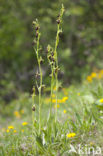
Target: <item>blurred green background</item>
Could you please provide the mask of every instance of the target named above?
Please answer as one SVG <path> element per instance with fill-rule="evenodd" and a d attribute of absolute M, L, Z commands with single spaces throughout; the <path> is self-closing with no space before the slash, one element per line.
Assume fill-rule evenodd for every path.
<path fill-rule="evenodd" d="M 88 73 L 97 68 L 100 69 L 103 67 L 103 4 L 103 0 L 56 0 L 23 0 L 25 1 L 17 0 L 1 0 L 0 3 L 0 100 L 4 103 L 9 103 L 13 99 L 17 98 L 21 92 L 31 92 L 35 79 L 34 80 L 34 75 L 37 69 L 37 65 L 36 56 L 32 44 L 33 38 L 35 35 L 32 29 L 32 21 L 38 18 L 40 24 L 41 34 L 41 42 L 42 48 L 41 52 L 45 61 L 43 65 L 43 71 L 45 79 L 44 83 L 49 85 L 49 79 L 47 75 L 49 74 L 49 68 L 47 64 L 46 55 L 46 48 L 48 44 L 54 45 L 55 41 L 56 31 L 57 24 L 56 23 L 57 16 L 61 7 L 62 2 L 65 8 L 65 12 L 63 20 L 63 32 L 60 36 L 60 42 L 58 50 L 59 61 L 59 65 L 61 70 L 59 74 L 59 78 L 63 83 L 64 85 L 69 84 L 73 81 L 76 82 L 80 82 L 83 77 L 83 75 Z"/>

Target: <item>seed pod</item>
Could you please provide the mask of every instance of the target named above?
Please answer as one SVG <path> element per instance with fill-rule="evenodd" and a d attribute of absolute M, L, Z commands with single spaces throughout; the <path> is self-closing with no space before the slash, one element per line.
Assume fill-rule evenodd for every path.
<path fill-rule="evenodd" d="M 32 110 L 33 111 L 35 111 L 36 107 L 35 109 L 35 105 L 33 105 Z"/>

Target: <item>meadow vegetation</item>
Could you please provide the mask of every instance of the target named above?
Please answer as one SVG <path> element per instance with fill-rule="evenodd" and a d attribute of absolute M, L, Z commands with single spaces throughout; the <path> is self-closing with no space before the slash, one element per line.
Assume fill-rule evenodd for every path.
<path fill-rule="evenodd" d="M 1 124 L 0 133 L 0 153 L 2 156 L 15 155 L 19 156 L 22 155 L 43 155 L 52 156 L 59 155 L 68 156 L 68 151 L 70 148 L 70 144 L 77 147 L 80 143 L 84 148 L 86 144 L 88 147 L 92 147 L 96 148 L 98 145 L 103 150 L 102 146 L 103 142 L 103 132 L 102 134 L 103 126 L 103 80 L 102 81 L 103 75 L 103 70 L 99 70 L 101 71 L 91 73 L 80 85 L 73 85 L 73 84 L 66 88 L 60 87 L 58 94 L 58 103 L 56 106 L 56 94 L 55 96 L 56 91 L 53 87 L 52 102 L 52 111 L 54 115 L 56 107 L 58 112 L 57 120 L 55 126 L 54 116 L 52 116 L 51 121 L 47 119 L 49 115 L 50 102 L 51 100 L 49 95 L 47 95 L 46 90 L 42 98 L 41 123 L 41 134 L 39 134 L 39 128 L 38 117 L 39 119 L 38 110 L 38 98 L 37 94 L 35 97 L 36 111 L 35 109 L 36 120 L 34 124 L 32 122 L 32 115 L 30 115 L 32 111 L 32 97 L 28 94 L 22 94 L 18 100 L 14 100 L 10 105 L 5 107 L 5 112 L 0 119 Z M 72 152 L 71 156 L 76 154 Z M 6 115 L 6 120 L 4 120 Z M 33 115 L 33 120 L 35 119 Z M 92 156 L 92 150 L 91 153 Z"/>

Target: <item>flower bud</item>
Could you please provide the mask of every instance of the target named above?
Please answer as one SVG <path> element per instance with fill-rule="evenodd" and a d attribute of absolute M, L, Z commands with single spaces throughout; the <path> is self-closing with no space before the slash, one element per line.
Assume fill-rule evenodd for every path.
<path fill-rule="evenodd" d="M 37 31 L 39 28 L 37 25 L 35 29 Z"/>
<path fill-rule="evenodd" d="M 34 46 L 36 43 L 35 39 L 34 41 L 33 39 L 32 45 Z"/>
<path fill-rule="evenodd" d="M 40 64 L 43 64 L 43 60 L 40 60 Z"/>
<path fill-rule="evenodd" d="M 51 62 L 52 60 L 52 58 L 50 54 L 48 57 L 48 58 Z"/>
<path fill-rule="evenodd" d="M 54 52 L 52 52 L 51 55 L 54 56 Z"/>
<path fill-rule="evenodd" d="M 52 62 L 56 62 L 55 61 L 53 57 L 51 58 Z"/>
<path fill-rule="evenodd" d="M 35 79 L 38 79 L 40 75 L 39 73 L 36 73 L 35 77 L 37 78 Z"/>
<path fill-rule="evenodd" d="M 35 111 L 36 107 L 35 109 L 35 105 L 33 105 L 32 110 L 33 111 Z"/>
<path fill-rule="evenodd" d="M 58 19 L 56 20 L 57 24 L 60 24 L 60 19 Z"/>
<path fill-rule="evenodd" d="M 32 23 L 33 27 L 35 25 L 35 21 L 33 21 Z"/>
<path fill-rule="evenodd" d="M 38 32 L 36 32 L 36 38 L 38 38 Z"/>
<path fill-rule="evenodd" d="M 61 17 L 60 16 L 60 14 L 58 14 L 57 18 Z"/>

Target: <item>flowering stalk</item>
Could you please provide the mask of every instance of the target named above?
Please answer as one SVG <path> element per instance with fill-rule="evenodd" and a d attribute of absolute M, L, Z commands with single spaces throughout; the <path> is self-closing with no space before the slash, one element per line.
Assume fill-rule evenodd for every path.
<path fill-rule="evenodd" d="M 58 103 L 57 104 L 58 100 L 58 69 L 59 71 L 58 65 L 58 61 L 57 50 L 59 42 L 59 35 L 62 31 L 62 29 L 60 29 L 60 25 L 62 21 L 62 17 L 64 12 L 64 7 L 63 4 L 59 15 L 57 21 L 57 31 L 55 45 L 54 53 L 55 63 L 55 71 L 56 85 L 56 105 L 55 118 L 55 123 L 57 120 L 57 105 Z"/>
<path fill-rule="evenodd" d="M 51 75 L 50 73 L 51 79 L 51 94 L 50 98 L 51 96 L 50 100 L 51 98 L 50 105 L 49 118 L 50 119 L 51 118 L 52 110 L 52 100 L 53 94 L 54 80 L 54 64 L 55 62 L 54 57 L 54 53 L 52 47 L 49 45 L 48 44 L 47 50 L 48 56 L 47 54 L 48 61 L 50 65 L 51 69 Z"/>
<path fill-rule="evenodd" d="M 41 64 L 43 61 L 43 60 L 39 53 L 40 49 L 39 40 L 40 42 L 40 36 L 39 27 L 40 29 L 39 25 L 38 20 L 34 21 L 33 20 L 33 25 L 35 25 L 36 35 L 36 42 L 34 39 L 34 41 L 36 44 L 36 50 L 34 47 L 34 49 L 36 53 L 38 63 L 39 69 L 39 75 L 38 73 L 35 75 L 40 76 L 39 86 L 37 83 L 37 86 L 39 94 L 39 135 L 41 132 L 41 108 L 42 102 L 41 95 L 42 85 L 43 87 L 42 82 L 42 73 Z"/>
<path fill-rule="evenodd" d="M 58 69 L 59 71 L 58 64 L 57 49 L 59 42 L 59 33 L 63 32 L 62 31 L 60 28 L 60 25 L 62 21 L 62 17 L 64 12 L 64 7 L 63 4 L 59 15 L 57 21 L 57 31 L 55 44 L 54 51 L 53 48 L 49 45 L 48 44 L 47 51 L 48 56 L 47 54 L 47 56 L 49 63 L 51 67 L 51 96 L 50 109 L 50 113 L 49 118 L 51 117 L 52 105 L 53 90 L 54 84 L 54 79 L 55 77 L 56 89 L 56 103 L 55 118 L 55 123 L 57 120 L 57 105 L 58 97 L 57 99 L 58 89 Z"/>

